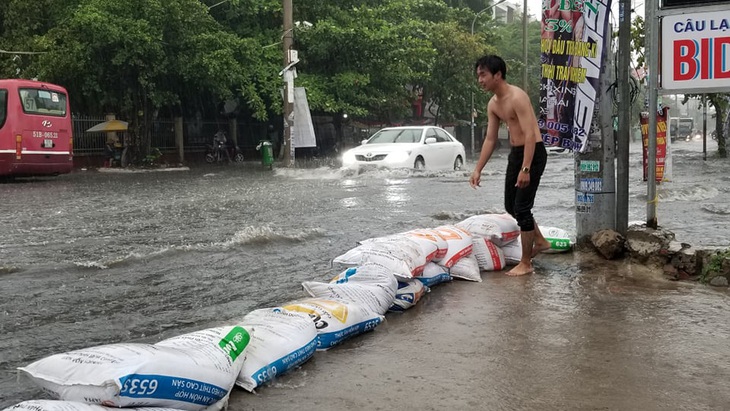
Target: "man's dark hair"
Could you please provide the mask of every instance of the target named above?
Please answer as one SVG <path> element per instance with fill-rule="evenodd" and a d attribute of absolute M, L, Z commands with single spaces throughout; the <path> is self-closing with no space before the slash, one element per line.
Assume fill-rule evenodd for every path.
<path fill-rule="evenodd" d="M 507 74 L 506 64 L 504 60 L 500 57 L 496 55 L 485 55 L 477 60 L 475 67 L 475 71 L 480 68 L 485 69 L 493 75 L 501 71 L 503 80 L 506 80 Z"/>

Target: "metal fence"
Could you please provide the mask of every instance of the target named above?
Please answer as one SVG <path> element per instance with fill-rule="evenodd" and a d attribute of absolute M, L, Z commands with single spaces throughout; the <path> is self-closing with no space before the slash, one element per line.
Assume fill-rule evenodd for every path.
<path fill-rule="evenodd" d="M 236 122 L 236 136 L 232 131 L 228 119 L 214 121 L 197 118 L 185 118 L 182 123 L 184 153 L 203 153 L 207 144 L 211 144 L 216 131 L 224 131 L 230 140 L 235 140 L 239 147 L 247 156 L 258 155 L 255 148 L 261 140 L 271 140 L 277 151 L 282 139 L 280 128 L 271 126 L 272 122 Z M 330 155 L 342 150 L 359 145 L 361 141 L 388 124 L 376 124 L 368 125 L 355 122 L 340 124 L 338 131 L 330 116 L 313 116 L 314 131 L 317 141 L 317 148 L 311 151 L 324 155 Z M 74 154 L 78 157 L 103 155 L 107 134 L 103 132 L 86 132 L 90 127 L 107 120 L 102 116 L 73 115 Z M 153 121 L 151 131 L 151 147 L 159 149 L 163 154 L 176 153 L 174 119 L 162 118 Z M 467 138 L 457 130 L 446 128 L 467 145 Z M 118 132 L 118 138 L 122 139 L 124 133 Z"/>
<path fill-rule="evenodd" d="M 183 120 L 183 143 L 185 152 L 200 152 L 205 150 L 205 145 L 211 143 L 214 134 L 220 130 L 225 131 L 230 138 L 236 138 L 239 146 L 243 149 L 254 149 L 260 140 L 272 139 L 267 123 L 246 123 L 240 122 L 236 124 L 237 136 L 232 136 L 228 121 L 193 120 Z M 73 115 L 74 154 L 78 156 L 93 156 L 103 154 L 107 136 L 106 132 L 87 132 L 86 130 L 99 123 L 108 120 L 101 116 Z M 151 146 L 158 149 L 164 153 L 171 153 L 176 151 L 174 119 L 157 119 L 152 123 L 151 134 Z M 118 132 L 118 137 L 122 137 L 123 132 Z"/>
<path fill-rule="evenodd" d="M 81 116 L 73 115 L 74 155 L 81 155 L 98 154 L 103 153 L 106 139 L 106 133 L 87 133 L 86 130 L 99 123 L 106 121 L 105 117 Z"/>

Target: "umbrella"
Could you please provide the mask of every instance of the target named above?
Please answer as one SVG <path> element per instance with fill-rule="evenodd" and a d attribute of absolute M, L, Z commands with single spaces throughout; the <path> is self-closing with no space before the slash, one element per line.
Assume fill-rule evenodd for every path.
<path fill-rule="evenodd" d="M 109 120 L 98 124 L 85 131 L 87 132 L 105 132 L 126 131 L 128 128 L 128 123 L 124 121 L 113 119 L 115 120 Z"/>

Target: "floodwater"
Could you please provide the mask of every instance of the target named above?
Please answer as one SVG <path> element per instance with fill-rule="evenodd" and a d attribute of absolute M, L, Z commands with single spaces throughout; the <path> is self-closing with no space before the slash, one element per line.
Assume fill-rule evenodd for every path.
<path fill-rule="evenodd" d="M 467 162 L 465 171 L 442 172 L 374 171 L 357 174 L 324 164 L 269 171 L 257 164 L 192 167 L 188 170 L 144 172 L 79 171 L 58 178 L 26 179 L 0 184 L 0 283 L 0 408 L 45 395 L 17 373 L 15 368 L 52 354 L 102 344 L 124 342 L 154 342 L 187 332 L 233 322 L 254 309 L 277 305 L 302 297 L 301 281 L 326 281 L 338 272 L 329 262 L 364 239 L 417 228 L 452 224 L 477 213 L 502 212 L 503 173 L 507 151 L 499 151 L 485 169 L 480 190 L 471 190 L 467 181 L 473 163 Z M 461 409 L 730 409 L 730 394 L 722 382 L 729 380 L 728 291 L 695 284 L 667 282 L 644 267 L 621 262 L 606 262 L 587 253 L 538 256 L 536 275 L 515 279 L 499 273 L 483 273 L 483 283 L 456 281 L 435 286 L 419 305 L 401 315 L 387 314 L 387 321 L 375 331 L 319 354 L 302 367 L 251 394 L 237 388 L 230 398 L 230 410 L 341 409 Z M 708 160 L 702 160 L 702 142 L 682 142 L 674 144 L 672 182 L 659 185 L 658 221 L 681 241 L 700 246 L 729 247 L 730 183 L 727 160 L 714 158 L 715 142 L 708 141 Z M 540 224 L 575 231 L 573 158 L 569 153 L 550 156 L 533 213 Z M 641 180 L 641 147 L 631 146 L 630 221 L 646 220 L 646 186 Z"/>

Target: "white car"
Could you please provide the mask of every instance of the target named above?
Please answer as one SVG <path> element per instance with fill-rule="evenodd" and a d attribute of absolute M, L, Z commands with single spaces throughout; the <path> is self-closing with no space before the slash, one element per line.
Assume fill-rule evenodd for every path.
<path fill-rule="evenodd" d="M 405 126 L 383 128 L 371 136 L 368 140 L 364 140 L 361 145 L 345 152 L 342 158 L 343 167 L 357 169 L 364 167 L 406 168 L 437 170 L 462 170 L 465 158 L 465 150 L 464 145 L 442 128 L 433 126 Z"/>

